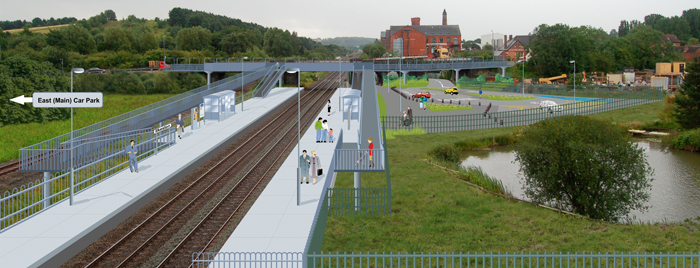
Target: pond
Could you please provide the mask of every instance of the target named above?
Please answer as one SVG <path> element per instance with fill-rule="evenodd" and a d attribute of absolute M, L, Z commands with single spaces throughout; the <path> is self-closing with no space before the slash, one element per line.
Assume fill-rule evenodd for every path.
<path fill-rule="evenodd" d="M 650 200 L 646 205 L 651 206 L 647 212 L 631 211 L 628 215 L 636 222 L 678 222 L 690 218 L 694 219 L 700 216 L 700 154 L 691 152 L 671 150 L 657 142 L 651 140 L 635 139 L 635 143 L 644 148 L 647 160 L 654 171 Z M 498 146 L 489 151 L 466 151 L 464 155 L 462 166 L 480 166 L 485 173 L 501 181 L 508 191 L 518 198 L 529 200 L 524 194 L 522 174 L 519 170 L 519 163 L 515 163 L 515 154 L 512 146 Z"/>

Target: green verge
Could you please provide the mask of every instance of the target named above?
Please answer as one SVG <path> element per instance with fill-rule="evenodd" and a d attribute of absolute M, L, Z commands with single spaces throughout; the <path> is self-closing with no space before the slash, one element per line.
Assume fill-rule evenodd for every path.
<path fill-rule="evenodd" d="M 644 225 L 621 225 L 572 217 L 525 203 L 515 202 L 481 192 L 448 173 L 423 161 L 430 151 L 440 146 L 452 145 L 467 138 L 478 145 L 489 139 L 514 133 L 518 127 L 483 130 L 396 136 L 387 144 L 390 162 L 392 185 L 392 215 L 387 217 L 329 217 L 325 232 L 322 251 L 327 252 L 484 252 L 529 251 L 580 252 L 584 251 L 619 252 L 681 252 L 695 249 L 700 242 L 700 225 L 694 222 Z M 624 114 L 627 120 L 644 120 L 646 114 L 631 115 L 641 107 L 634 107 L 603 113 L 598 116 L 623 122 L 615 114 Z M 362 173 L 362 187 L 386 187 L 385 173 Z M 335 188 L 353 187 L 353 173 L 338 173 Z M 653 109 L 654 104 L 646 104 L 647 109 Z"/>
<path fill-rule="evenodd" d="M 487 100 L 506 101 L 518 101 L 525 100 L 534 99 L 537 97 L 525 97 L 513 95 L 498 95 L 482 94 L 481 97 L 483 97 L 487 99 Z M 476 96 L 480 96 L 479 94 L 469 93 L 461 93 L 463 94 Z"/>
<path fill-rule="evenodd" d="M 409 80 L 405 83 L 404 84 L 402 79 L 396 79 L 398 80 L 391 81 L 389 87 L 399 87 L 399 85 L 403 88 L 428 87 L 429 81 L 425 80 Z M 387 87 L 387 83 L 386 82 L 381 86 L 386 87 Z"/>
<path fill-rule="evenodd" d="M 20 149 L 70 132 L 70 119 L 63 121 L 52 121 L 44 124 L 38 123 L 31 123 L 15 125 L 7 125 L 0 128 L 0 138 L 3 142 L 3 146 L 0 149 L 0 162 L 4 162 L 10 160 L 18 158 L 18 150 Z M 173 96 L 174 94 L 125 95 L 124 95 L 122 94 L 104 94 L 104 103 L 102 108 L 74 108 L 74 129 L 76 130 L 130 111 Z"/>
<path fill-rule="evenodd" d="M 386 107 L 386 103 L 382 96 L 378 91 L 377 94 L 378 105 L 380 116 L 386 116 L 386 112 L 387 108 Z"/>
<path fill-rule="evenodd" d="M 470 106 L 465 106 L 453 104 L 454 105 L 446 104 L 439 104 L 429 103 L 428 102 L 427 107 L 430 111 L 436 112 L 441 111 L 446 111 L 467 110 L 471 110 L 474 108 Z"/>

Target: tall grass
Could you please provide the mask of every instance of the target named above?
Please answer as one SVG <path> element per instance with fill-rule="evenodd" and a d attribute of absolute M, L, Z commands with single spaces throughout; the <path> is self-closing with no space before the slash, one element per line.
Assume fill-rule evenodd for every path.
<path fill-rule="evenodd" d="M 0 162 L 4 162 L 10 160 L 18 158 L 18 150 L 20 149 L 70 132 L 70 119 L 63 121 L 53 121 L 46 123 L 30 123 L 15 125 L 7 125 L 0 128 L 0 136 L 3 146 L 0 146 Z M 104 103 L 102 108 L 74 108 L 74 130 L 82 128 L 130 111 L 173 96 L 173 94 L 128 95 L 116 94 L 104 94 Z"/>
<path fill-rule="evenodd" d="M 395 136 L 404 135 L 420 135 L 427 134 L 427 132 L 418 126 L 416 126 L 409 129 L 400 129 L 394 130 L 390 129 L 386 129 L 386 132 L 387 140 L 394 139 L 397 137 Z"/>

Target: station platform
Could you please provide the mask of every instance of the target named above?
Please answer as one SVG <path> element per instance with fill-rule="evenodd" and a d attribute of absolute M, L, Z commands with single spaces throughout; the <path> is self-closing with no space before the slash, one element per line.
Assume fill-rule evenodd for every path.
<path fill-rule="evenodd" d="M 245 110 L 241 111 L 240 103 L 236 108 L 237 112 L 221 122 L 209 120 L 205 124 L 194 130 L 187 128 L 182 138 L 172 147 L 165 150 L 138 163 L 140 173 L 132 173 L 127 169 L 93 186 L 74 196 L 74 203 L 71 207 L 67 199 L 55 206 L 35 215 L 0 234 L 0 267 L 37 267 L 41 266 L 56 267 L 69 259 L 85 247 L 100 237 L 114 226 L 133 213 L 154 197 L 155 193 L 175 183 L 178 177 L 196 168 L 195 163 L 202 162 L 215 154 L 217 149 L 244 130 L 263 118 L 268 112 L 297 97 L 297 88 L 274 88 L 265 99 L 255 98 L 248 100 L 244 103 Z M 324 151 L 323 155 L 330 154 Z"/>
<path fill-rule="evenodd" d="M 218 252 L 304 252 L 307 243 L 320 200 L 321 195 L 327 180 L 334 180 L 334 174 L 327 174 L 337 143 L 316 143 L 316 132 L 313 125 L 303 132 L 300 140 L 301 150 L 307 150 L 308 155 L 314 149 L 320 158 L 324 174 L 317 179 L 315 186 L 310 178 L 310 184 L 302 183 L 300 192 L 301 196 L 300 205 L 297 207 L 297 195 L 296 175 L 299 158 L 296 147 L 289 155 L 266 187 L 223 246 Z M 342 114 L 338 111 L 337 102 L 339 92 L 337 90 L 331 99 L 332 112 L 330 117 L 325 106 L 316 118 L 321 117 L 328 121 L 329 127 L 334 130 L 334 138 L 336 142 L 342 128 L 344 144 L 357 143 L 359 126 L 359 121 L 351 120 L 349 130 L 347 122 L 343 123 Z"/>

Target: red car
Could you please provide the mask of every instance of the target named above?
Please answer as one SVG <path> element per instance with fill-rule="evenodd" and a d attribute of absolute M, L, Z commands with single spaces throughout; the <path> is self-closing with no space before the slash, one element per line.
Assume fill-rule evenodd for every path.
<path fill-rule="evenodd" d="M 431 96 L 430 92 L 426 91 L 422 91 L 419 93 L 415 93 L 417 94 L 412 95 L 412 98 L 420 98 L 424 96 L 427 98 L 431 98 Z"/>

